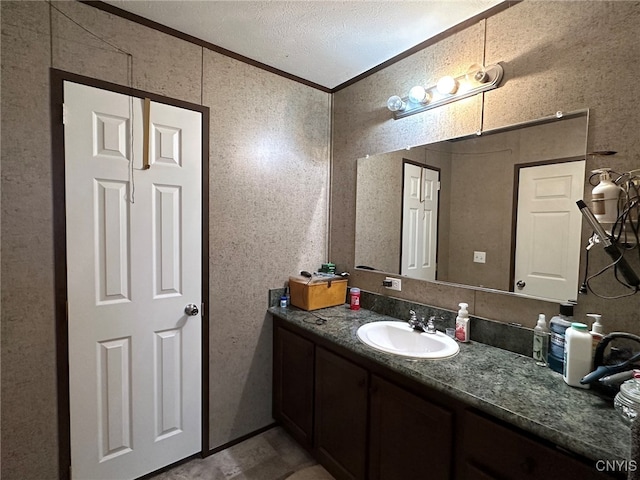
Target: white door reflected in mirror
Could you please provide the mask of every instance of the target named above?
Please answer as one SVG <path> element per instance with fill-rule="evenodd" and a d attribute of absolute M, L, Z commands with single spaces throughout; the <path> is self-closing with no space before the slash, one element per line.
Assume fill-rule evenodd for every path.
<path fill-rule="evenodd" d="M 439 170 L 424 167 L 404 160 L 403 167 L 403 197 L 402 220 L 402 250 L 401 275 L 424 280 L 436 280 L 437 228 L 438 222 L 438 194 L 440 186 L 439 177 Z"/>
<path fill-rule="evenodd" d="M 582 215 L 576 207 L 576 201 L 582 198 L 585 173 L 585 161 L 570 162 L 521 168 L 519 174 L 516 238 L 515 269 L 515 291 L 533 296 L 552 299 L 564 302 L 577 299 Z"/>

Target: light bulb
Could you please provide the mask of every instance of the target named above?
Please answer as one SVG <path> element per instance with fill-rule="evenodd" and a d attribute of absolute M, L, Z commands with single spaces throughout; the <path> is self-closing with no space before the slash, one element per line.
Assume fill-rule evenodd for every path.
<path fill-rule="evenodd" d="M 430 95 L 426 91 L 424 87 L 420 86 L 415 86 L 410 89 L 408 97 L 410 101 L 414 103 L 420 103 L 425 104 L 430 101 Z"/>
<path fill-rule="evenodd" d="M 389 98 L 387 102 L 387 107 L 390 111 L 394 112 L 399 111 L 403 111 L 406 107 L 406 102 L 403 101 L 399 96 L 395 95 Z"/>
<path fill-rule="evenodd" d="M 440 79 L 437 83 L 436 87 L 439 93 L 444 94 L 454 94 L 457 90 L 458 86 L 458 82 L 453 77 L 449 76 L 445 76 Z"/>

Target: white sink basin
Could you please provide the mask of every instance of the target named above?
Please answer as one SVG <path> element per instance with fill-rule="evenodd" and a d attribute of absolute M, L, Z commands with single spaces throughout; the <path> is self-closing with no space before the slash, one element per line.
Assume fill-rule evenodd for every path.
<path fill-rule="evenodd" d="M 416 331 L 405 322 L 397 321 L 380 321 L 363 324 L 357 331 L 358 338 L 368 346 L 381 351 L 407 357 L 436 359 L 450 357 L 456 355 L 459 350 L 458 342 L 441 332 L 433 334 Z"/>

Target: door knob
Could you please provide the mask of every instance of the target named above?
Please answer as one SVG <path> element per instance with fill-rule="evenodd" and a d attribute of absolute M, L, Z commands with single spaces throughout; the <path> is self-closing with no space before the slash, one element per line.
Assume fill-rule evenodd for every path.
<path fill-rule="evenodd" d="M 194 316 L 198 315 L 199 311 L 198 305 L 194 304 L 187 304 L 184 310 L 187 316 Z"/>
<path fill-rule="evenodd" d="M 516 285 L 519 289 L 523 289 L 526 285 L 526 283 L 524 281 L 520 280 L 516 283 Z"/>

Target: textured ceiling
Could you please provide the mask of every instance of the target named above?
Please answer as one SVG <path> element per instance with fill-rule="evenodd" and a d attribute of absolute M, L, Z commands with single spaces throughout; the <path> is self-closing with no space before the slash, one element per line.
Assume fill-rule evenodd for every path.
<path fill-rule="evenodd" d="M 106 3 L 154 21 L 274 68 L 330 89 L 339 85 L 475 15 L 499 4 L 502 0 L 384 1 L 274 1 L 206 1 L 184 0 L 161 1 L 157 0 L 107 0 Z"/>

